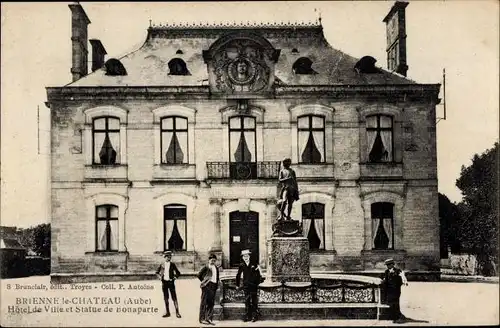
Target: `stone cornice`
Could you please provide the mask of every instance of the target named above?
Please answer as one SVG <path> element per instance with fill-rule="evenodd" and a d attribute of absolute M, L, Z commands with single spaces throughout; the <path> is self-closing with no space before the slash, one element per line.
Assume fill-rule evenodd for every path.
<path fill-rule="evenodd" d="M 118 87 L 112 86 L 98 86 L 96 87 L 47 87 L 47 97 L 49 102 L 56 101 L 81 100 L 104 100 L 115 99 L 119 100 L 134 99 L 187 99 L 200 98 L 205 99 L 209 97 L 209 86 L 157 86 L 151 87 L 129 86 Z"/>
<path fill-rule="evenodd" d="M 385 85 L 315 85 L 307 86 L 301 85 L 281 85 L 275 87 L 275 94 L 277 98 L 293 96 L 297 94 L 308 95 L 321 96 L 338 99 L 345 99 L 354 97 L 381 98 L 387 98 L 397 100 L 405 100 L 429 98 L 439 103 L 438 97 L 440 89 L 440 84 L 389 84 Z"/>
<path fill-rule="evenodd" d="M 440 84 L 394 84 L 390 85 L 289 85 L 275 86 L 273 96 L 275 98 L 301 98 L 311 96 L 338 99 L 360 98 L 375 99 L 387 99 L 395 101 L 418 100 L 425 99 L 439 103 Z M 107 87 L 100 86 L 98 87 L 47 87 L 48 102 L 59 101 L 90 100 L 110 100 L 145 99 L 175 100 L 190 99 L 211 99 L 215 97 L 209 92 L 209 86 L 163 86 L 141 87 L 137 86 Z"/>

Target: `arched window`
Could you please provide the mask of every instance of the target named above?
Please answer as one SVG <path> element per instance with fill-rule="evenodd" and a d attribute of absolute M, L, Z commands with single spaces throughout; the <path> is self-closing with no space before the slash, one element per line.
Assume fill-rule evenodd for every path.
<path fill-rule="evenodd" d="M 318 74 L 312 68 L 312 64 L 313 64 L 312 60 L 306 57 L 299 57 L 295 62 L 292 67 L 293 72 L 296 74 Z"/>
<path fill-rule="evenodd" d="M 177 251 L 182 250 L 186 250 L 187 244 L 186 240 L 187 228 L 187 213 L 186 206 L 181 204 L 169 204 L 164 206 L 164 250 L 173 250 Z"/>
<path fill-rule="evenodd" d="M 393 222 L 394 218 L 394 204 L 387 202 L 379 202 L 371 204 L 372 230 L 372 248 L 376 250 L 387 249 L 394 249 L 394 226 Z"/>
<path fill-rule="evenodd" d="M 310 250 L 325 249 L 325 205 L 321 203 L 311 202 L 313 203 L 306 203 L 302 205 L 302 213 L 303 235 L 307 238 L 309 242 L 309 246 Z"/>
<path fill-rule="evenodd" d="M 188 163 L 188 122 L 187 118 L 179 116 L 169 116 L 161 119 L 161 153 L 162 163 L 167 164 L 177 164 Z"/>
<path fill-rule="evenodd" d="M 116 117 L 107 116 L 93 119 L 92 133 L 93 137 L 93 164 L 110 165 L 119 164 L 120 154 L 120 120 Z"/>
<path fill-rule="evenodd" d="M 298 139 L 300 162 L 303 163 L 320 163 L 325 162 L 325 117 L 314 115 L 307 115 L 305 116 L 298 117 Z"/>
<path fill-rule="evenodd" d="M 114 58 L 110 58 L 112 59 L 107 60 L 104 65 L 105 65 L 106 73 L 105 75 L 112 76 L 123 76 L 127 75 L 127 72 L 120 60 Z"/>
<path fill-rule="evenodd" d="M 179 58 L 174 58 L 168 62 L 169 71 L 169 75 L 191 75 L 184 60 L 183 60 Z"/>
<path fill-rule="evenodd" d="M 101 205 L 96 207 L 96 251 L 118 251 L 118 233 L 119 235 L 118 226 L 118 207 L 114 205 Z"/>
<path fill-rule="evenodd" d="M 393 120 L 391 116 L 385 115 L 371 115 L 366 118 L 366 127 L 369 162 L 392 162 L 394 157 L 393 156 Z"/>

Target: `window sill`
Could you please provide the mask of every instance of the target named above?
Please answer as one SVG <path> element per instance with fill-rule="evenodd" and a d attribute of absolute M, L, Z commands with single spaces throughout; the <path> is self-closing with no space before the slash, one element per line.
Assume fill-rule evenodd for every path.
<path fill-rule="evenodd" d="M 128 175 L 128 165 L 124 164 L 107 165 L 95 164 L 90 165 L 85 165 L 85 179 L 126 179 Z"/>
<path fill-rule="evenodd" d="M 153 179 L 160 180 L 173 180 L 196 179 L 196 164 L 185 164 L 158 164 L 154 165 L 153 170 Z"/>
<path fill-rule="evenodd" d="M 120 251 L 116 250 L 117 251 L 112 250 L 110 251 L 101 251 L 85 252 L 85 255 L 105 256 L 124 255 L 128 255 L 128 252 L 124 251 Z"/>
<path fill-rule="evenodd" d="M 195 251 L 182 250 L 172 251 L 171 249 L 172 255 L 174 258 L 177 254 L 177 256 L 188 255 L 188 256 L 195 255 Z M 155 251 L 154 254 L 157 255 L 163 255 L 165 251 Z"/>
<path fill-rule="evenodd" d="M 379 162 L 377 163 L 371 162 L 367 163 L 360 163 L 360 171 L 361 177 L 379 177 L 401 178 L 403 175 L 403 164 L 395 162 Z"/>

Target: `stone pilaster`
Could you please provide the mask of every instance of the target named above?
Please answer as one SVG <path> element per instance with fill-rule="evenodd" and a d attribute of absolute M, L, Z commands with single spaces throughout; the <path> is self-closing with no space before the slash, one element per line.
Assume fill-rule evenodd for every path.
<path fill-rule="evenodd" d="M 211 211 L 211 215 L 213 226 L 213 239 L 212 244 L 210 248 L 210 252 L 218 253 L 222 252 L 221 231 L 221 218 L 222 214 L 221 211 L 222 203 L 222 199 L 216 198 L 211 198 L 209 201 Z"/>

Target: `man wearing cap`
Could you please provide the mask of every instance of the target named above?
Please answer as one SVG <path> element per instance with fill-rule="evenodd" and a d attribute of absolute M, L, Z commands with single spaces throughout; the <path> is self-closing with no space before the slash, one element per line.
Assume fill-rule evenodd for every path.
<path fill-rule="evenodd" d="M 213 312 L 215 300 L 215 297 L 219 282 L 219 268 L 215 264 L 217 258 L 214 254 L 210 254 L 208 264 L 203 267 L 199 272 L 197 276 L 201 282 L 200 286 L 202 290 L 201 301 L 200 305 L 199 318 L 199 322 L 203 324 L 207 324 L 214 325 L 213 321 Z"/>
<path fill-rule="evenodd" d="M 408 285 L 407 280 L 404 273 L 401 269 L 395 267 L 395 263 L 393 259 L 386 259 L 385 263 L 387 267 L 383 275 L 382 282 L 382 286 L 385 291 L 385 297 L 386 301 L 389 306 L 390 317 L 395 323 L 399 323 L 403 322 L 404 317 L 400 311 L 400 305 L 401 285 Z"/>
<path fill-rule="evenodd" d="M 175 306 L 177 318 L 181 318 L 177 298 L 175 286 L 175 280 L 181 275 L 175 264 L 171 262 L 172 252 L 166 251 L 164 254 L 165 262 L 161 263 L 156 272 L 156 274 L 162 282 L 162 288 L 166 310 L 164 317 L 170 317 L 169 304 L 169 291 Z"/>
<path fill-rule="evenodd" d="M 240 289 L 241 274 L 243 277 L 243 288 L 245 296 L 245 315 L 243 319 L 244 322 L 251 320 L 254 322 L 257 320 L 258 312 L 258 287 L 261 282 L 262 278 L 259 265 L 252 265 L 250 262 L 250 250 L 243 250 L 241 254 L 243 260 L 238 269 L 236 277 L 236 286 Z"/>

